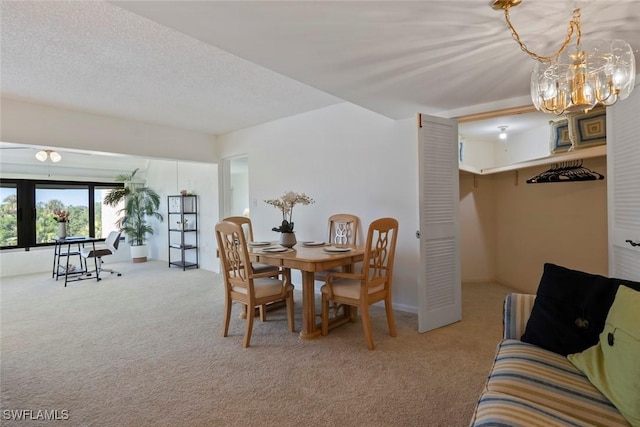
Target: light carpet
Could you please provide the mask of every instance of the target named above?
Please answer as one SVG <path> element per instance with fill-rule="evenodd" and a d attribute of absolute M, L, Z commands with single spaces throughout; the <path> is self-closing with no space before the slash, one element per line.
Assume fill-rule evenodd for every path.
<path fill-rule="evenodd" d="M 124 276 L 106 274 L 101 282 L 90 280 L 70 283 L 67 288 L 44 273 L 3 279 L 0 286 L 1 308 L 0 386 L 2 426 L 54 425 L 69 426 L 295 426 L 299 425 L 400 426 L 466 426 L 485 382 L 502 329 L 502 301 L 509 288 L 493 284 L 463 285 L 463 321 L 421 335 L 417 331 L 417 315 L 395 311 L 398 337 L 389 337 L 383 308 L 372 308 L 372 320 L 376 349 L 370 352 L 365 343 L 360 321 L 331 330 L 329 336 L 307 341 L 287 331 L 285 309 L 270 312 L 266 323 L 255 321 L 250 349 L 241 348 L 245 321 L 238 318 L 240 307 L 234 305 L 229 337 L 222 338 L 223 286 L 219 275 L 199 269 L 182 271 L 159 261 L 142 264 L 123 263 L 114 265 Z M 49 422 L 7 420 L 11 410 L 31 410 L 31 417 L 44 410 L 67 414 L 69 419 Z M 299 287 L 296 293 L 296 331 L 302 326 Z"/>

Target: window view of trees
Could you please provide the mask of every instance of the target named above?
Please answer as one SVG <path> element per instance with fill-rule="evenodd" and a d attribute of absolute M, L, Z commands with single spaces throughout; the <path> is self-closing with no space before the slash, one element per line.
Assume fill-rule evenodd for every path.
<path fill-rule="evenodd" d="M 40 202 L 36 204 L 36 243 L 44 243 L 53 242 L 58 233 L 58 223 L 54 214 L 54 210 L 65 210 L 69 212 L 69 219 L 67 225 L 67 236 L 89 236 L 89 211 L 87 206 L 66 206 L 60 200 L 54 199 L 44 203 Z M 101 236 L 102 224 L 102 213 L 101 204 L 97 202 L 95 212 L 95 222 L 96 236 Z"/>
<path fill-rule="evenodd" d="M 123 184 L 117 183 L 113 184 L 81 182 L 44 181 L 1 179 L 0 184 L 0 248 L 26 248 L 34 246 L 51 244 L 58 236 L 59 225 L 54 211 L 65 211 L 69 213 L 66 228 L 66 236 L 88 236 L 101 238 L 116 229 L 117 212 L 120 207 L 110 207 L 103 204 L 104 195 L 112 189 Z"/>
<path fill-rule="evenodd" d="M 13 189 L 13 193 L 6 197 L 5 197 L 0 206 L 0 246 L 16 246 L 18 242 L 17 235 L 17 198 L 15 189 Z"/>
<path fill-rule="evenodd" d="M 45 185 L 36 185 L 35 191 L 36 211 L 36 244 L 41 243 L 49 243 L 54 241 L 58 234 L 58 224 L 54 211 L 68 211 L 67 236 L 89 236 L 88 209 L 88 189 L 68 188 L 64 186 Z"/>

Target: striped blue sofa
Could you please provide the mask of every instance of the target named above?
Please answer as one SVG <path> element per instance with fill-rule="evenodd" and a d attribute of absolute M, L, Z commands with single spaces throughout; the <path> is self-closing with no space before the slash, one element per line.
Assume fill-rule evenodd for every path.
<path fill-rule="evenodd" d="M 520 341 L 535 301 L 535 295 L 512 293 L 505 298 L 504 313 L 504 338 L 498 346 L 494 362 L 484 389 L 477 403 L 470 426 L 626 426 L 630 425 L 608 399 L 599 392 L 580 371 L 571 364 L 566 357 Z"/>

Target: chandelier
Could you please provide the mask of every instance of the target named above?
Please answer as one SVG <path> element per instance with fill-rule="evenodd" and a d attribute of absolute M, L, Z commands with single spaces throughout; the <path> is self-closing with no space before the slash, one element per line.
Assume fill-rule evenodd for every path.
<path fill-rule="evenodd" d="M 531 95 L 533 103 L 537 110 L 558 115 L 568 112 L 586 112 L 598 105 L 609 106 L 628 97 L 634 88 L 635 76 L 635 59 L 631 46 L 623 40 L 615 40 L 609 41 L 599 40 L 589 43 L 581 43 L 580 8 L 574 9 L 565 40 L 557 52 L 549 56 L 541 56 L 531 51 L 520 39 L 510 20 L 509 9 L 523 2 L 520 0 L 493 0 L 492 7 L 496 10 L 504 10 L 505 19 L 514 39 L 522 50 L 537 61 L 531 76 Z M 574 33 L 576 38 L 575 45 L 569 46 Z"/>

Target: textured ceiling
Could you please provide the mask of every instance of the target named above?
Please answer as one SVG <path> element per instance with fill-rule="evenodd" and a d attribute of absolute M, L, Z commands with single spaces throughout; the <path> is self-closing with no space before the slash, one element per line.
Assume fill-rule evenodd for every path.
<path fill-rule="evenodd" d="M 501 13 L 490 9 L 488 0 L 461 0 L 453 1 L 128 1 L 1 1 L 2 95 L 22 99 L 219 134 L 334 104 L 346 100 L 392 118 L 406 118 L 419 112 L 434 113 L 513 98 L 527 99 L 532 62 L 512 40 Z M 528 46 L 544 54 L 554 51 L 564 37 L 571 12 L 570 2 L 554 0 L 527 0 L 511 11 L 512 19 Z M 582 7 L 583 38 L 621 38 L 630 42 L 636 51 L 640 48 L 640 0 L 584 0 L 577 3 Z"/>
<path fill-rule="evenodd" d="M 505 24 L 503 13 L 492 10 L 489 0 L 456 0 L 452 1 L 256 1 L 190 1 L 184 2 L 116 1 L 112 3 L 326 92 L 395 119 L 410 117 L 419 112 L 433 113 L 529 95 L 529 78 L 534 62 L 518 48 Z M 636 50 L 640 48 L 640 0 L 594 0 L 573 2 L 558 0 L 526 0 L 511 12 L 512 19 L 528 46 L 536 51 L 549 54 L 556 51 L 564 39 L 574 2 L 582 7 L 583 38 L 621 38 L 631 43 Z"/>
<path fill-rule="evenodd" d="M 66 2 L 62 1 L 14 2 L 2 1 L 2 95 L 86 111 L 158 123 L 215 134 L 223 133 L 337 103 L 339 99 L 205 43 L 105 2 L 87 1 Z"/>
<path fill-rule="evenodd" d="M 534 62 L 518 48 L 505 25 L 503 15 L 489 8 L 489 0 L 405 1 L 4 1 L 0 2 L 1 34 L 1 96 L 78 110 L 162 124 L 214 134 L 224 133 L 346 101 L 351 102 L 391 118 L 405 118 L 419 113 L 456 113 L 469 106 L 498 104 L 509 98 L 513 106 L 528 102 L 529 76 Z M 555 51 L 565 36 L 573 2 L 557 0 L 526 0 L 511 12 L 512 19 L 522 38 L 532 50 L 545 54 Z M 630 42 L 640 61 L 640 0 L 584 0 L 576 2 L 582 9 L 583 38 L 619 38 Z"/>

